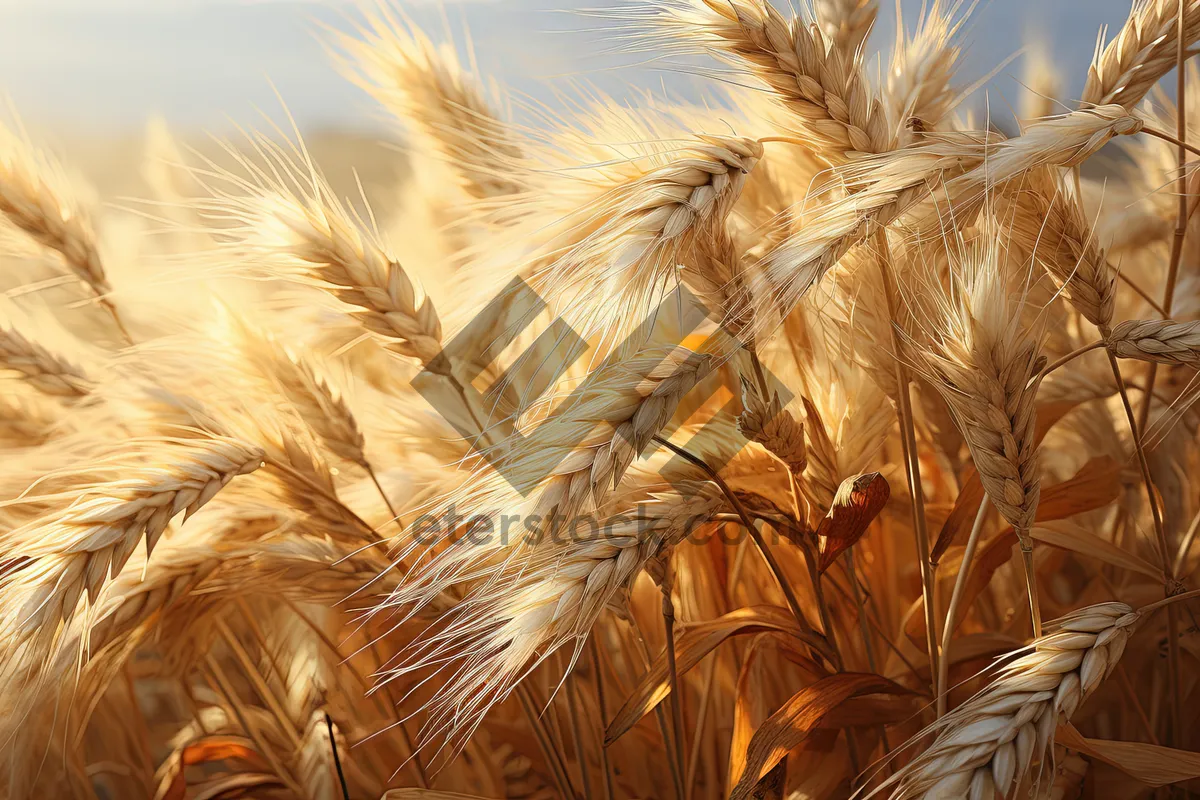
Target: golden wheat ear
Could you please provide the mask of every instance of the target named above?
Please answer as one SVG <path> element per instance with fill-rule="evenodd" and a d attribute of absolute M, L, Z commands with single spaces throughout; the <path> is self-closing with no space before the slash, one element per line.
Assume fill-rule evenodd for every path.
<path fill-rule="evenodd" d="M 459 185 L 470 196 L 484 201 L 518 194 L 525 189 L 527 167 L 523 150 L 529 144 L 520 140 L 513 127 L 498 117 L 483 87 L 463 69 L 451 45 L 435 46 L 420 31 L 398 19 L 396 15 L 381 6 L 353 36 L 340 36 L 339 43 L 345 52 L 339 62 L 344 73 L 417 134 L 422 147 L 441 161 L 457 177 Z"/>
<path fill-rule="evenodd" d="M 997 794 L 1011 798 L 1035 764 L 1052 749 L 1057 724 L 1067 721 L 1115 667 L 1143 615 L 1123 603 L 1111 602 L 1082 608 L 1048 626 L 1048 632 L 1025 648 L 1024 655 L 1000 668 L 1000 677 L 985 689 L 920 734 L 937 734 L 930 746 L 868 796 L 875 796 L 890 788 L 890 800 L 951 797 L 990 798 Z"/>
<path fill-rule="evenodd" d="M 1182 45 L 1188 48 L 1200 38 L 1200 2 L 1192 0 L 1146 0 L 1133 4 L 1129 17 L 1115 37 L 1103 48 L 1098 44 L 1081 99 L 1084 106 L 1116 103 L 1128 109 L 1134 108 L 1160 79 L 1176 66 L 1177 46 L 1181 36 L 1178 26 L 1181 9 L 1183 22 Z"/>
<path fill-rule="evenodd" d="M 153 442 L 98 462 L 91 468 L 114 473 L 113 480 L 79 487 L 78 493 L 64 506 L 10 533 L 14 545 L 9 551 L 11 557 L 29 561 L 9 575 L 6 589 L 16 595 L 20 585 L 25 597 L 10 606 L 3 623 L 17 642 L 37 632 L 53 631 L 59 619 L 69 619 L 85 589 L 93 604 L 103 585 L 120 571 L 143 538 L 151 551 L 173 517 L 182 512 L 189 518 L 234 477 L 259 469 L 264 451 L 232 439 L 214 438 Z"/>

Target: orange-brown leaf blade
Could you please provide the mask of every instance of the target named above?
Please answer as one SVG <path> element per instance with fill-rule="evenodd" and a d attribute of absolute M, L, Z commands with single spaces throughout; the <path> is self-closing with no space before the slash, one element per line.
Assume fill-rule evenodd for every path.
<path fill-rule="evenodd" d="M 877 471 L 853 476 L 844 480 L 839 487 L 829 511 L 818 527 L 817 533 L 820 544 L 819 568 L 822 573 L 831 566 L 839 555 L 858 541 L 886 504 L 890 496 L 890 487 L 886 479 Z"/>

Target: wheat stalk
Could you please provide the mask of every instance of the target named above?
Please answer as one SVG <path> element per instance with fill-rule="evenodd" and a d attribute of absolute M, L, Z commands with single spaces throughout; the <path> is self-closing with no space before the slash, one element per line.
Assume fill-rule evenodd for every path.
<path fill-rule="evenodd" d="M 1068 719 L 1115 667 L 1143 614 L 1122 603 L 1112 602 L 1082 608 L 1053 623 L 1045 635 L 1035 640 L 1019 658 L 1000 667 L 998 680 L 921 733 L 937 735 L 932 744 L 887 781 L 875 793 L 890 787 L 892 800 L 919 798 L 1012 796 L 1035 762 L 1052 748 L 1056 725 Z"/>

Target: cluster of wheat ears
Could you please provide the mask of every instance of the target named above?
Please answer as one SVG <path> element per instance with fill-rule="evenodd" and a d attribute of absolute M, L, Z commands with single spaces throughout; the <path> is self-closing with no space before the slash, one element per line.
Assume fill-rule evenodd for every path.
<path fill-rule="evenodd" d="M 496 88 L 386 7 L 331 43 L 338 67 L 401 122 L 410 171 L 388 216 L 333 190 L 293 131 L 271 127 L 204 156 L 154 129 L 145 172 L 153 197 L 105 206 L 15 124 L 0 135 L 0 313 L 0 795 L 9 798 L 216 800 L 220 798 L 990 798 L 1164 797 L 1200 780 L 1200 634 L 1194 614 L 1200 521 L 1200 233 L 1197 117 L 1200 79 L 1186 63 L 1200 40 L 1200 0 L 1138 0 L 1121 30 L 1100 39 L 1080 99 L 1067 98 L 1047 60 L 1028 57 L 1020 110 L 988 115 L 961 103 L 987 75 L 961 82 L 957 65 L 969 7 L 936 0 L 900 30 L 888 57 L 866 53 L 876 0 L 825 0 L 788 14 L 764 0 L 645 0 L 602 21 L 621 48 L 662 58 L 702 56 L 716 81 L 705 105 L 651 98 L 631 107 L 588 93 L 518 125 Z"/>

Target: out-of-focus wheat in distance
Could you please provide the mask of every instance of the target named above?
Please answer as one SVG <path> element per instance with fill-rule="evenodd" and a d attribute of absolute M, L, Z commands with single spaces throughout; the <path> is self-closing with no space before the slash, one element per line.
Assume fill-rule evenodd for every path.
<path fill-rule="evenodd" d="M 1025 57 L 1024 94 L 1005 118 L 967 113 L 963 98 L 980 77 L 958 69 L 970 3 L 937 0 L 880 55 L 867 49 L 879 2 L 822 0 L 790 12 L 762 0 L 639 0 L 603 19 L 618 47 L 652 58 L 706 55 L 715 81 L 703 106 L 652 99 L 631 108 L 590 95 L 535 126 L 513 122 L 504 91 L 382 5 L 330 44 L 337 66 L 401 125 L 396 185 L 335 192 L 298 136 L 279 130 L 195 152 L 157 123 L 146 138 L 143 199 L 109 207 L 14 121 L 0 138 L 0 447 L 0 797 L 96 800 L 522 798 L 1152 798 L 1200 788 L 1200 632 L 1190 604 L 1200 561 L 1200 416 L 1193 411 L 1200 365 L 1200 185 L 1194 167 L 1200 76 L 1187 62 L 1200 39 L 1200 0 L 1137 0 L 1122 28 L 1102 33 L 1081 99 L 1063 96 L 1047 37 Z"/>

